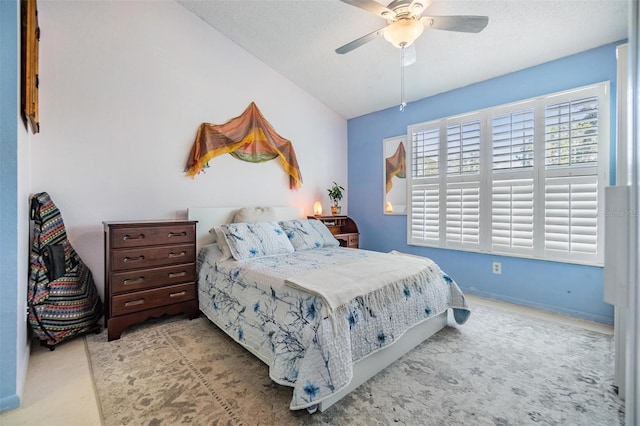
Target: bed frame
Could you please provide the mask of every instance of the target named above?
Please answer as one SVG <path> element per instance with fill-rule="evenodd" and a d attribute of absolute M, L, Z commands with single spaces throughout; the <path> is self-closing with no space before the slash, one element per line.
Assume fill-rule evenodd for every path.
<path fill-rule="evenodd" d="M 414 326 L 407 331 L 391 345 L 381 349 L 356 362 L 353 367 L 353 378 L 347 386 L 332 396 L 319 403 L 317 408 L 322 412 L 362 384 L 446 326 L 448 322 L 448 310 Z M 198 221 L 196 228 L 196 239 L 197 251 L 204 245 L 212 242 L 212 238 L 208 231 L 214 226 L 231 222 L 235 213 L 240 207 L 199 207 L 188 209 L 188 219 Z M 301 208 L 293 207 L 274 207 L 276 214 L 277 220 L 283 220 L 303 218 L 303 212 Z M 269 361 L 248 346 L 242 345 L 266 365 Z"/>

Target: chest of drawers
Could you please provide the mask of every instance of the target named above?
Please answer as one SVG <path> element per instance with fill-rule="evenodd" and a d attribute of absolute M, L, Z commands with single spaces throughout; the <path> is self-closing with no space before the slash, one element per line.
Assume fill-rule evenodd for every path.
<path fill-rule="evenodd" d="M 196 221 L 174 220 L 163 221 L 104 222 L 105 266 L 105 314 L 109 341 L 120 338 L 122 331 L 130 325 L 155 317 L 167 314 L 185 313 L 192 319 L 198 316 L 195 262 L 196 255 L 195 236 Z"/>

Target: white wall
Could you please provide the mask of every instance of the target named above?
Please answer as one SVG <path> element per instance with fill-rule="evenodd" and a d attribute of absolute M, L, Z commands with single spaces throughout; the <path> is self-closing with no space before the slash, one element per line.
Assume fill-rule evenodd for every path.
<path fill-rule="evenodd" d="M 344 185 L 347 180 L 347 126 L 345 120 L 173 1 L 48 1 L 39 3 L 39 18 L 42 34 L 40 48 L 40 109 L 41 133 L 31 139 L 32 192 L 47 191 L 61 210 L 71 242 L 90 268 L 103 295 L 103 221 L 178 218 L 186 218 L 186 209 L 191 206 L 296 205 L 311 214 L 313 201 L 320 198 L 328 211 L 327 189 L 334 180 Z M 254 100 L 265 117 L 280 135 L 293 141 L 304 182 L 300 191 L 288 189 L 288 177 L 277 159 L 261 164 L 243 162 L 226 155 L 213 159 L 207 172 L 192 179 L 185 177 L 183 170 L 198 127 L 202 122 L 222 123 L 238 115 Z"/>

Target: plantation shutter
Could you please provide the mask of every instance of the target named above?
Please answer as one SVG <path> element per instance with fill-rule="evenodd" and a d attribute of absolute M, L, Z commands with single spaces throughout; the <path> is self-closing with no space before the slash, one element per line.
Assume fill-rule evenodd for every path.
<path fill-rule="evenodd" d="M 479 182 L 463 183 L 453 183 L 447 184 L 446 199 L 446 239 L 448 247 L 454 247 L 460 245 L 473 245 L 477 246 L 479 242 L 479 192 L 480 194 Z"/>
<path fill-rule="evenodd" d="M 437 244 L 439 240 L 439 183 L 429 184 L 414 185 L 411 190 L 411 205 L 412 213 L 410 225 L 410 237 L 413 242 L 417 244 Z"/>
<path fill-rule="evenodd" d="M 594 265 L 603 265 L 603 188 L 608 183 L 609 83 L 594 85 L 455 116 L 408 126 L 408 135 L 413 144 L 407 152 L 407 194 L 410 199 L 407 220 L 407 243 L 411 244 Z"/>
<path fill-rule="evenodd" d="M 534 254 L 534 181 L 533 177 L 534 157 L 535 118 L 533 105 L 526 103 L 515 111 L 511 108 L 506 112 L 497 111 L 492 118 L 491 134 L 492 138 L 492 176 L 491 199 L 491 251 L 501 253 L 516 253 L 528 255 Z"/>
<path fill-rule="evenodd" d="M 598 261 L 601 255 L 598 251 L 598 224 L 599 210 L 598 179 L 599 105 L 598 96 L 561 99 L 545 108 L 544 228 L 544 255 L 552 258 L 585 261 Z"/>
<path fill-rule="evenodd" d="M 493 252 L 532 254 L 534 237 L 534 186 L 533 179 L 493 181 L 492 195 L 491 247 Z"/>
<path fill-rule="evenodd" d="M 493 117 L 492 124 L 492 144 L 493 148 L 492 163 L 493 172 L 498 171 L 531 169 L 534 164 L 534 113 L 533 108 L 526 110 L 503 114 Z"/>
<path fill-rule="evenodd" d="M 408 241 L 413 244 L 438 246 L 440 239 L 439 235 L 440 223 L 440 185 L 439 181 L 440 167 L 440 128 L 436 125 L 421 126 L 411 133 L 411 159 L 409 163 L 411 169 L 408 175 L 411 179 L 410 192 L 410 209 L 408 219 Z"/>
<path fill-rule="evenodd" d="M 438 177 L 439 173 L 440 146 L 439 137 L 439 129 L 437 128 L 428 128 L 422 131 L 418 131 L 412 135 L 412 169 L 413 177 L 417 178 L 430 177 Z"/>
<path fill-rule="evenodd" d="M 545 166 L 549 169 L 564 167 L 574 167 L 597 166 L 598 160 L 598 97 L 591 97 L 586 99 L 570 100 L 545 107 Z"/>
<path fill-rule="evenodd" d="M 457 124 L 451 124 L 447 126 L 447 138 L 446 142 L 447 146 L 447 176 L 454 176 L 464 174 L 478 174 L 480 166 L 480 122 L 477 120 L 469 122 L 464 122 Z"/>
<path fill-rule="evenodd" d="M 558 258 L 569 259 L 573 257 L 587 260 L 597 255 L 598 190 L 597 176 L 551 178 L 545 179 L 545 211 L 544 224 L 545 250 L 546 254 Z"/>
<path fill-rule="evenodd" d="M 480 211 L 480 182 L 479 178 L 480 164 L 480 120 L 471 119 L 476 117 L 464 117 L 457 120 L 449 120 L 447 124 L 446 139 L 446 154 L 447 158 L 445 204 L 445 238 L 447 247 L 456 248 L 475 248 L 479 247 Z"/>

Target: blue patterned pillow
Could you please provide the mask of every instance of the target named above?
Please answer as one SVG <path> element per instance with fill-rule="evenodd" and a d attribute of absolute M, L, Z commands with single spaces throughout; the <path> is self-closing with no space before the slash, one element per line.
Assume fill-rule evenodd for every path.
<path fill-rule="evenodd" d="M 313 219 L 305 220 L 291 220 L 278 222 L 291 242 L 296 251 L 325 247 L 335 246 L 339 246 L 339 243 L 324 224 L 320 221 Z"/>
<path fill-rule="evenodd" d="M 233 223 L 220 226 L 220 231 L 228 245 L 233 259 L 239 260 L 291 253 L 295 250 L 286 235 L 280 226 L 275 222 L 259 222 L 255 223 Z"/>

